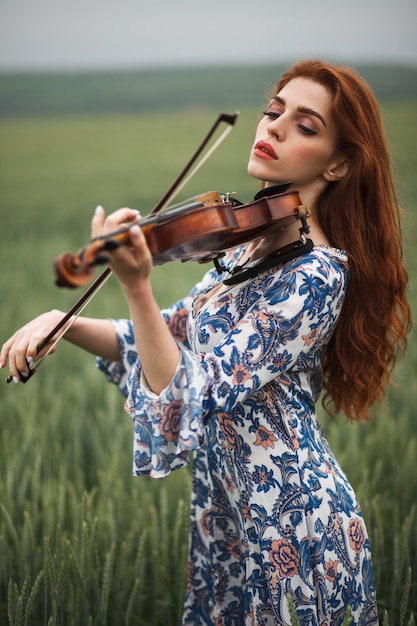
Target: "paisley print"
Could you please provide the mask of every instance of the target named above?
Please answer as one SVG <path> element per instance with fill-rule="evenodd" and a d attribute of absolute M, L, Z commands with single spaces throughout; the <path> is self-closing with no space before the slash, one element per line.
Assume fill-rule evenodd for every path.
<path fill-rule="evenodd" d="M 162 477 L 192 461 L 193 478 L 189 549 L 189 581 L 184 603 L 183 626 L 290 626 L 292 610 L 302 626 L 339 626 L 349 614 L 352 625 L 369 626 L 378 624 L 369 540 L 356 496 L 331 451 L 316 417 L 315 408 L 323 384 L 322 356 L 336 325 L 350 276 L 345 252 L 320 245 L 307 254 L 234 287 L 212 290 L 222 279 L 211 270 L 184 300 L 161 312 L 181 350 L 181 361 L 169 386 L 157 396 L 147 388 L 134 343 L 132 324 L 127 320 L 114 320 L 122 357 L 120 364 L 98 360 L 98 367 L 119 387 L 134 425 L 133 474 Z M 234 264 L 240 250 L 227 256 L 226 263 Z"/>

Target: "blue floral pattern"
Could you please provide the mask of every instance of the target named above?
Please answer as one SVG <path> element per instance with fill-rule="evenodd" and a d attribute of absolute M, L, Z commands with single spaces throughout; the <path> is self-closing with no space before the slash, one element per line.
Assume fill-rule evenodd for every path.
<path fill-rule="evenodd" d="M 132 324 L 126 320 L 114 320 L 123 363 L 97 362 L 108 378 L 119 386 L 134 424 L 134 474 L 162 477 L 194 460 L 189 555 L 189 583 L 184 605 L 183 626 L 261 626 L 291 624 L 291 604 L 301 625 L 341 626 L 349 610 L 353 625 L 368 626 L 378 624 L 369 540 L 356 496 L 331 451 L 316 418 L 315 407 L 323 385 L 322 356 L 335 327 L 348 284 L 349 273 L 346 253 L 321 245 L 308 254 L 210 297 L 210 292 L 222 279 L 211 270 L 186 298 L 162 313 L 181 349 L 181 362 L 169 386 L 158 397 L 147 388 L 135 347 Z M 239 251 L 229 254 L 226 263 L 234 264 Z"/>

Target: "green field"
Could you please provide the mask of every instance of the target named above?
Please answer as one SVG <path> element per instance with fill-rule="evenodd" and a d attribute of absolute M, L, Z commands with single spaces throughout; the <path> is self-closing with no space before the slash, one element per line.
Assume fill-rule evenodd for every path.
<path fill-rule="evenodd" d="M 26 385 L 7 385 L 0 380 L 0 624 L 47 626 L 128 625 L 167 626 L 178 624 L 185 581 L 189 472 L 182 470 L 159 482 L 131 477 L 132 436 L 130 418 L 123 411 L 123 400 L 95 369 L 94 359 L 63 343 L 56 354 L 50 357 Z M 120 115 L 0 119 L 0 247 L 1 275 L 0 342 L 31 317 L 51 308 L 68 309 L 79 294 L 56 288 L 51 264 L 57 253 L 76 250 L 88 242 L 90 219 L 97 203 L 111 211 L 121 206 L 134 206 L 146 215 L 164 193 L 218 114 L 217 109 Z M 416 498 L 417 470 L 417 337 L 413 330 L 406 358 L 395 371 L 396 386 L 388 392 L 385 405 L 376 409 L 373 421 L 365 425 L 349 424 L 342 416 L 332 422 L 322 417 L 329 439 L 359 496 L 373 543 L 375 573 L 382 624 L 398 626 L 417 623 L 417 521 Z M 417 101 L 383 103 L 383 113 L 395 163 L 401 201 L 404 207 L 407 263 L 411 276 L 410 295 L 415 311 L 417 262 L 413 246 L 417 215 Z M 243 108 L 236 128 L 219 150 L 188 185 L 183 198 L 208 190 L 236 191 L 239 198 L 248 202 L 257 187 L 244 171 L 258 109 L 250 106 Z M 173 263 L 155 269 L 154 288 L 162 306 L 182 296 L 204 270 L 200 265 Z M 108 317 L 128 314 L 118 283 L 112 278 L 89 306 L 87 315 Z"/>
<path fill-rule="evenodd" d="M 143 69 L 139 70 L 83 72 L 61 72 L 43 71 L 27 73 L 21 72 L 0 72 L 0 117 L 82 114 L 133 113 L 155 111 L 202 110 L 227 107 L 233 110 L 245 106 L 258 106 L 260 96 L 273 85 L 289 63 L 273 63 L 264 65 Z M 354 67 L 369 83 L 379 99 L 396 101 L 417 98 L 417 66 L 357 63 Z"/>

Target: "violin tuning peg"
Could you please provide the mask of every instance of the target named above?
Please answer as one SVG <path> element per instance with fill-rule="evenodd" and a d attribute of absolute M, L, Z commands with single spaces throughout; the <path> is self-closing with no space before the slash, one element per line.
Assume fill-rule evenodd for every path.
<path fill-rule="evenodd" d="M 94 260 L 94 265 L 104 265 L 108 263 L 109 261 L 109 256 L 105 254 L 99 254 L 98 256 L 97 254 Z M 116 246 L 114 249 L 119 246 Z"/>
<path fill-rule="evenodd" d="M 120 248 L 120 242 L 114 239 L 108 239 L 103 242 L 103 247 L 102 245 L 103 250 L 107 250 L 110 251 L 116 250 L 119 246 Z"/>

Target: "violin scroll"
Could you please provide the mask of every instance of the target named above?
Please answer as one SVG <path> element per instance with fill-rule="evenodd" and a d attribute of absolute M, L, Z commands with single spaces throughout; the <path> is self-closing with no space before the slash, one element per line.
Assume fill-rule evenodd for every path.
<path fill-rule="evenodd" d="M 102 237 L 98 237 L 93 239 L 88 246 L 84 247 L 75 254 L 67 252 L 60 254 L 54 261 L 54 269 L 56 277 L 56 285 L 60 287 L 75 288 L 83 286 L 90 282 L 93 277 L 94 273 L 96 267 L 107 263 L 109 258 L 106 252 L 114 250 L 122 245 L 128 245 L 130 240 L 128 232 L 131 224 L 113 232 L 109 233 Z"/>
<path fill-rule="evenodd" d="M 56 277 L 55 284 L 59 287 L 75 288 L 80 287 L 88 283 L 93 276 L 94 272 L 94 267 L 90 265 L 89 267 L 84 265 L 82 267 L 82 261 L 79 255 L 70 253 L 62 253 L 54 260 L 54 269 Z M 80 273 L 81 266 L 84 270 Z"/>

